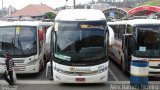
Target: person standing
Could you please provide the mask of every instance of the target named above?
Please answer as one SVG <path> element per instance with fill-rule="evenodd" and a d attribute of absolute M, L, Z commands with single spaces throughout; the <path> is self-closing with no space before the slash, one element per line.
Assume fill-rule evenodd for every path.
<path fill-rule="evenodd" d="M 10 84 L 8 85 L 14 85 L 13 74 L 13 69 L 14 63 L 12 58 L 8 52 L 4 54 L 5 59 L 6 58 L 5 62 L 6 66 L 5 76 L 5 80 Z"/>

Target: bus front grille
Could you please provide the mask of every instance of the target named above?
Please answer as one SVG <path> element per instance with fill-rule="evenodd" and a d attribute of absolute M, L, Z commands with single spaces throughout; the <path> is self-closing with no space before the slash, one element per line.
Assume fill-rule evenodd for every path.
<path fill-rule="evenodd" d="M 13 60 L 14 63 L 24 63 L 24 60 Z"/>
<path fill-rule="evenodd" d="M 14 64 L 14 65 L 13 69 L 16 71 L 25 71 L 26 67 L 25 68 L 24 60 L 13 60 Z"/>

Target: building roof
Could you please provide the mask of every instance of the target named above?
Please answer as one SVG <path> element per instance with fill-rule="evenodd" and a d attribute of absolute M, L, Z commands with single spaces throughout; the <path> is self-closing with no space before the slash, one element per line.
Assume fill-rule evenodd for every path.
<path fill-rule="evenodd" d="M 44 4 L 31 4 L 25 7 L 20 10 L 17 11 L 10 16 L 41 16 L 48 12 L 54 12 L 54 10 L 50 7 Z"/>

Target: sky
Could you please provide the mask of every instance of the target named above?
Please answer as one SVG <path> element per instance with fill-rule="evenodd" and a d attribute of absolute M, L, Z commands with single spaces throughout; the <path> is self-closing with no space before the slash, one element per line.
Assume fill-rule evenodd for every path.
<path fill-rule="evenodd" d="M 42 4 L 40 3 L 45 4 L 46 4 L 51 7 L 55 9 L 55 8 L 66 5 L 66 0 L 3 0 L 3 7 L 9 7 L 10 5 L 14 7 L 19 10 L 20 9 L 21 9 L 26 6 L 30 4 Z M 81 4 L 87 3 L 91 1 L 93 0 L 91 0 L 76 0 L 76 4 L 82 3 Z M 73 0 L 68 0 L 67 5 L 72 6 L 73 6 Z M 0 9 L 2 9 L 2 0 L 0 0 Z M 94 0 L 94 1 L 98 1 L 96 0 Z"/>

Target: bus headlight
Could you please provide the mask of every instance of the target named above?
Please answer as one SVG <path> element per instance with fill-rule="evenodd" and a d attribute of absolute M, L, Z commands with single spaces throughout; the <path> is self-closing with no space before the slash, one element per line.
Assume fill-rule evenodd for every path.
<path fill-rule="evenodd" d="M 66 73 L 66 71 L 59 69 L 55 67 L 54 70 L 60 73 Z"/>
<path fill-rule="evenodd" d="M 108 68 L 106 67 L 99 69 L 98 72 L 99 73 L 105 72 Z"/>
<path fill-rule="evenodd" d="M 27 66 L 33 65 L 37 63 L 38 61 L 38 59 L 34 59 L 36 60 L 33 60 L 27 63 Z"/>

